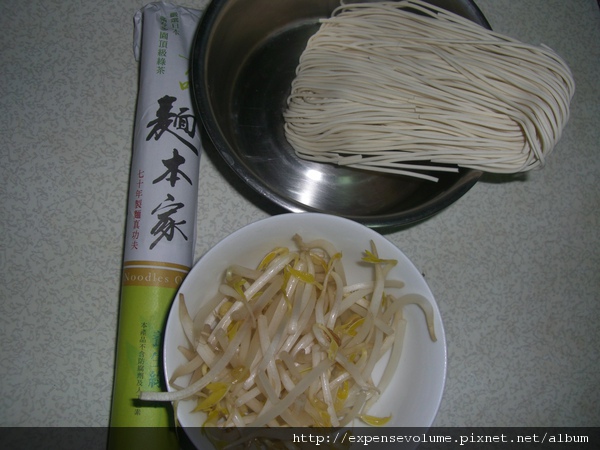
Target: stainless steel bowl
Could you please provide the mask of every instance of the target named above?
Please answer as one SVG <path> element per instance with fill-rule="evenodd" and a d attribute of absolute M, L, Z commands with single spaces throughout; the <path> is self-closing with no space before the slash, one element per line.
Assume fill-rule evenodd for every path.
<path fill-rule="evenodd" d="M 373 173 L 303 160 L 297 157 L 284 135 L 282 114 L 300 56 L 309 37 L 317 31 L 319 19 L 330 15 L 340 0 L 212 0 L 204 14 L 194 40 L 190 73 L 193 96 L 199 116 L 214 147 L 235 173 L 249 186 L 280 207 L 293 212 L 312 211 L 344 216 L 374 228 L 404 226 L 425 219 L 456 201 L 475 184 L 481 175 L 478 171 L 462 170 L 458 173 L 442 173 L 437 183 L 402 176 Z M 469 0 L 436 0 L 430 2 L 489 28 L 489 24 L 475 4 Z"/>

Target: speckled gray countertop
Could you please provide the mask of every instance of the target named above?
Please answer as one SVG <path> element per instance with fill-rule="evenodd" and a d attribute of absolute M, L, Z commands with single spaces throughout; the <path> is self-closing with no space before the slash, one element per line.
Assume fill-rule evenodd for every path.
<path fill-rule="evenodd" d="M 109 420 L 128 181 L 138 68 L 132 53 L 133 14 L 145 3 L 137 0 L 71 1 L 60 0 L 21 2 L 0 0 L 2 40 L 0 55 L 0 324 L 0 426 L 106 426 Z M 446 331 L 448 350 L 447 382 L 435 426 L 595 426 L 600 424 L 600 230 L 600 125 L 600 11 L 596 0 L 475 0 L 495 30 L 533 44 L 545 43 L 563 56 L 572 69 L 577 87 L 568 124 L 545 169 L 517 177 L 486 177 L 455 204 L 421 224 L 386 235 L 422 270 L 439 304 Z M 230 232 L 271 214 L 238 189 L 239 183 L 224 176 L 212 155 L 204 155 L 201 160 L 196 259 Z"/>

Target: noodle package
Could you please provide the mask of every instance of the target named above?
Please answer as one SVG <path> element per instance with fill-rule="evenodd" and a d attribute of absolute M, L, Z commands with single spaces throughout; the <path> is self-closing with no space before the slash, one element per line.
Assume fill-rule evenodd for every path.
<path fill-rule="evenodd" d="M 136 400 L 142 390 L 162 390 L 161 363 L 161 348 L 164 323 L 178 287 L 192 266 L 195 242 L 199 164 L 202 151 L 197 121 L 192 108 L 188 77 L 189 56 L 193 37 L 200 19 L 200 11 L 160 2 L 148 4 L 135 14 L 135 57 L 140 63 L 139 88 L 135 121 L 126 229 L 112 405 L 110 423 L 109 448 L 179 448 L 172 428 L 172 415 L 167 406 L 142 404 Z"/>

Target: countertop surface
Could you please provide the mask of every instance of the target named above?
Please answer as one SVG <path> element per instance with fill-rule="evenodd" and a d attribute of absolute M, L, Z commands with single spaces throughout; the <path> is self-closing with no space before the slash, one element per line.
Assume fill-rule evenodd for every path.
<path fill-rule="evenodd" d="M 63 0 L 20 2 L 0 0 L 2 40 L 0 79 L 0 324 L 0 426 L 105 427 L 109 423 L 135 106 L 138 90 L 138 65 L 133 56 L 133 14 L 145 3 L 133 0 L 68 2 Z M 386 234 L 413 262 L 424 275 L 438 303 L 444 324 L 448 349 L 447 381 L 435 426 L 597 426 L 600 422 L 600 196 L 600 89 L 600 10 L 595 0 L 475 0 L 494 29 L 532 44 L 547 44 L 568 62 L 578 86 L 571 104 L 571 117 L 545 168 L 518 176 L 486 176 L 456 203 L 422 223 Z M 249 193 L 231 173 L 224 170 L 218 156 L 206 151 L 201 157 L 195 259 L 232 232 L 273 212 Z M 203 3 L 184 2 L 191 8 L 203 7 Z"/>

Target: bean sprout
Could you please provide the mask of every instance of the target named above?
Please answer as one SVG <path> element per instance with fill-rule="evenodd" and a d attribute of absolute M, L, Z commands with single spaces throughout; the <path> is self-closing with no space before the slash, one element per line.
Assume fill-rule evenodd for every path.
<path fill-rule="evenodd" d="M 403 287 L 402 281 L 386 279 L 387 273 L 398 261 L 380 258 L 373 240 L 361 263 L 373 266 L 374 279 L 347 285 L 341 253 L 330 243 L 323 240 L 306 242 L 298 235 L 294 235 L 295 249 L 280 247 L 269 252 L 255 269 L 232 265 L 227 271 L 217 295 L 191 319 L 182 293 L 179 297 L 180 320 L 189 345 L 181 351 L 189 360 L 174 371 L 169 382 L 174 389 L 170 392 L 142 392 L 141 400 L 166 401 L 196 400 L 196 411 L 206 414 L 197 425 L 224 427 L 281 427 L 286 426 L 345 427 L 357 418 L 370 425 L 384 425 L 392 417 L 374 417 L 368 412 L 387 386 L 400 361 L 406 322 L 402 310 L 407 303 L 416 304 L 423 310 L 431 339 L 436 340 L 433 322 L 433 307 L 425 297 L 415 294 L 396 297 L 388 293 L 389 289 Z M 374 383 L 372 373 L 377 362 L 389 351 L 390 356 L 379 381 Z M 179 386 L 176 381 L 186 375 L 190 380 L 186 386 Z"/>

